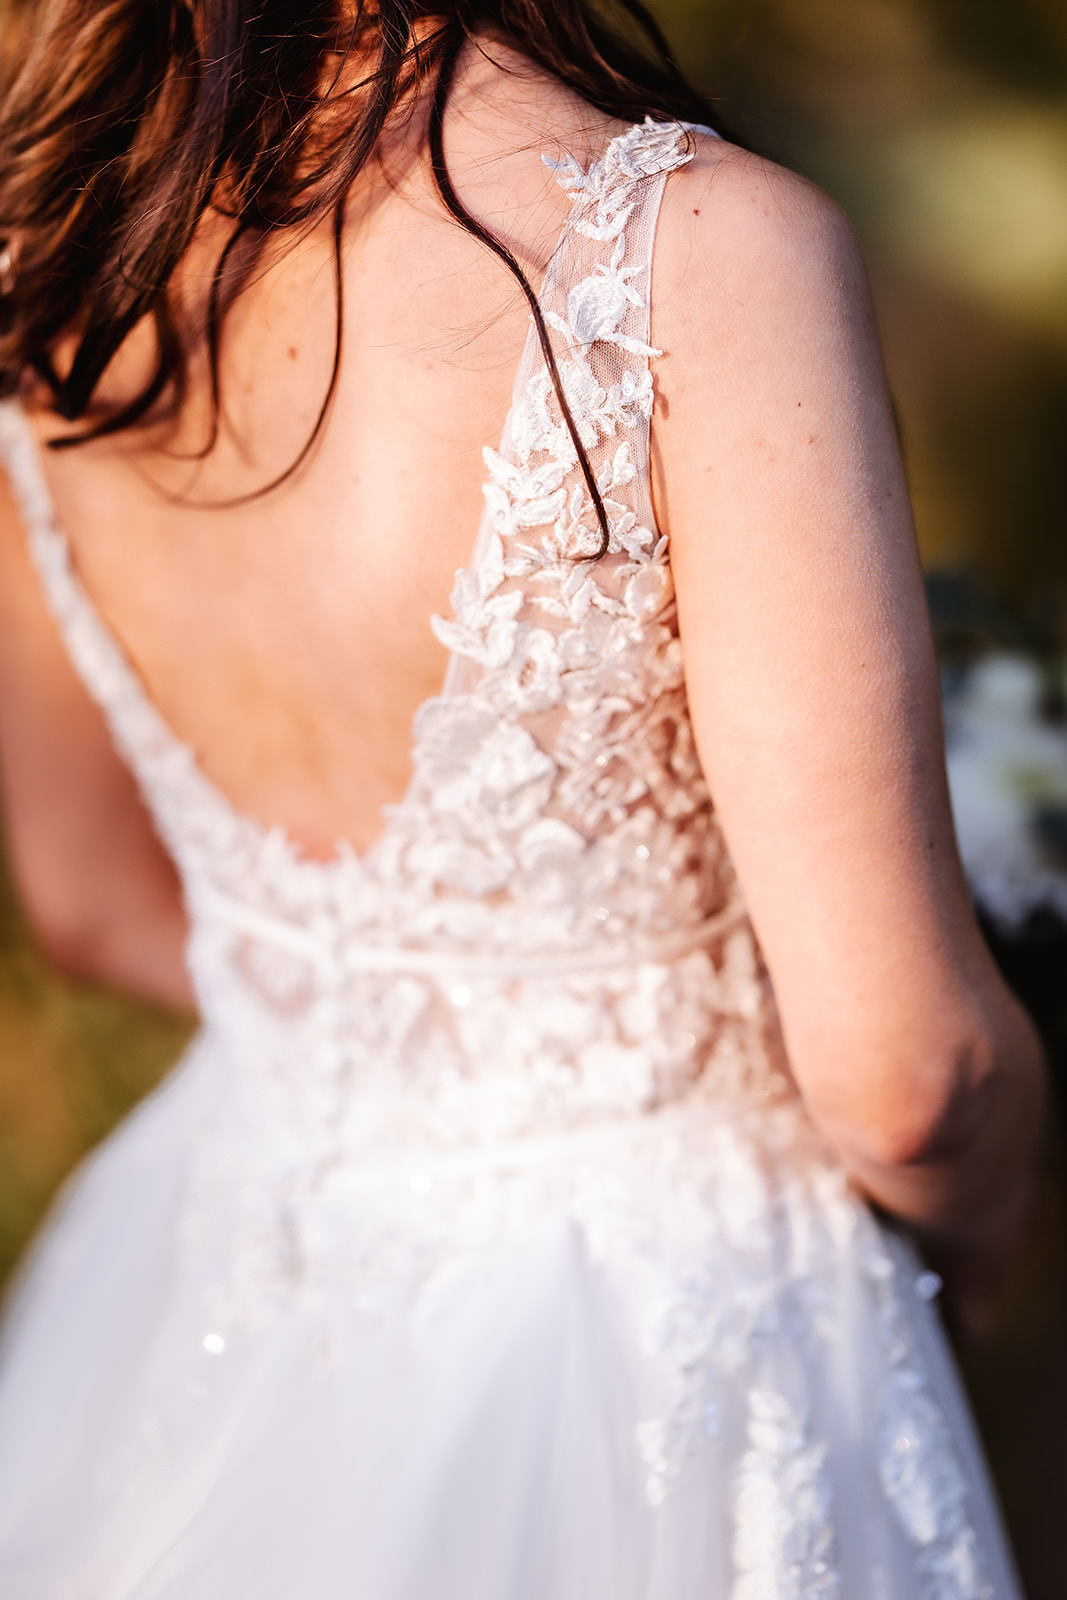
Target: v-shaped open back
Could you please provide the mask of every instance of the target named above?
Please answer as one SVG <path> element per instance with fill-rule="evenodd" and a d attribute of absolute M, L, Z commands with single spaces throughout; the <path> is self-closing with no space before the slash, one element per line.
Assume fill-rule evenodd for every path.
<path fill-rule="evenodd" d="M 610 758 L 599 748 L 610 724 L 620 717 L 620 665 L 630 651 L 629 693 L 645 680 L 627 715 L 656 710 L 648 671 L 674 637 L 672 599 L 665 547 L 654 531 L 648 473 L 648 435 L 652 406 L 648 295 L 655 224 L 666 174 L 690 159 L 689 129 L 648 121 L 615 137 L 588 170 L 571 158 L 551 165 L 573 204 L 546 269 L 539 297 L 570 406 L 596 474 L 611 526 L 610 550 L 593 566 L 585 559 L 599 544 L 599 531 L 568 430 L 563 422 L 532 319 L 500 448 L 487 450 L 486 503 L 471 562 L 456 574 L 452 616 L 432 623 L 450 655 L 442 691 L 424 702 L 414 717 L 411 778 L 404 796 L 385 808 L 382 832 L 365 853 L 342 841 L 327 863 L 305 857 L 284 827 L 264 824 L 235 807 L 162 715 L 134 666 L 86 592 L 52 505 L 27 419 L 13 402 L 0 408 L 0 442 L 28 530 L 33 557 L 76 667 L 108 718 L 117 746 L 134 771 L 193 898 L 205 881 L 235 897 L 287 902 L 322 898 L 331 879 L 395 877 L 401 856 L 428 902 L 441 899 L 442 822 L 464 808 L 489 891 L 514 849 L 502 845 L 501 832 L 515 827 L 515 796 L 500 773 L 519 762 L 522 822 L 542 814 L 583 845 L 631 806 L 620 798 L 630 788 L 635 799 L 645 784 L 608 785 L 604 767 L 633 773 L 643 754 L 635 733 L 631 748 L 613 738 Z M 436 835 L 439 859 L 430 885 L 410 865 Z M 680 691 L 679 666 L 671 658 L 671 699 Z M 620 799 L 607 802 L 607 787 L 618 787 Z"/>

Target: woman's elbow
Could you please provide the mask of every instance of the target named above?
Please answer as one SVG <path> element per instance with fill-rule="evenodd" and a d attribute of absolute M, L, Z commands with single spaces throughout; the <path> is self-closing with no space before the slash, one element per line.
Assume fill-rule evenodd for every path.
<path fill-rule="evenodd" d="M 882 1045 L 876 1049 L 852 1045 L 847 1067 L 829 1075 L 797 1073 L 800 1080 L 808 1079 L 806 1097 L 814 1122 L 849 1161 L 858 1165 L 900 1170 L 950 1162 L 966 1154 L 978 1136 L 983 1122 L 998 1102 L 1008 1064 L 994 1030 L 977 1025 L 898 1053 Z"/>
<path fill-rule="evenodd" d="M 52 967 L 65 977 L 84 981 L 105 980 L 110 976 L 110 940 L 105 922 L 96 908 L 79 905 L 73 897 L 60 906 L 38 897 L 23 895 L 22 904 L 26 926 L 35 946 Z"/>
<path fill-rule="evenodd" d="M 186 917 L 178 895 L 123 896 L 117 884 L 104 894 L 78 894 L 73 888 L 63 896 L 43 892 L 39 885 L 22 885 L 21 899 L 28 931 L 42 954 L 58 972 L 70 979 L 122 989 L 174 1008 L 185 1010 L 192 1004 L 192 993 L 185 961 Z"/>

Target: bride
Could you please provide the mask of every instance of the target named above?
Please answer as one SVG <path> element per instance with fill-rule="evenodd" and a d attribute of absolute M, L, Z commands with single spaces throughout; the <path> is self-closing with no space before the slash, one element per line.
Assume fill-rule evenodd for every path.
<path fill-rule="evenodd" d="M 0 141 L 0 609 L 0 745 L 12 866 L 41 941 L 70 969 L 198 1008 L 202 1027 L 181 1065 L 75 1176 L 20 1279 L 5 1320 L 0 1373 L 0 1584 L 19 1600 L 1010 1600 L 1019 1593 L 938 1315 L 976 1321 L 1022 1226 L 1044 1090 L 1034 1034 L 995 974 L 970 914 L 947 808 L 936 680 L 904 483 L 860 254 L 847 224 L 818 190 L 721 139 L 638 4 L 624 0 L 615 27 L 582 1 L 27 0 L 5 13 Z"/>

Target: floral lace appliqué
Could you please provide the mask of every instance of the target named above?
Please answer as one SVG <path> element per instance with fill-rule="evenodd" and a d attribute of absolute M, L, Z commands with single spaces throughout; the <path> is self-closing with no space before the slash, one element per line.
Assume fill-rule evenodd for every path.
<path fill-rule="evenodd" d="M 943 1413 L 932 1393 L 916 1347 L 912 1307 L 906 1311 L 902 1285 L 915 1275 L 892 1239 L 871 1249 L 867 1267 L 877 1295 L 889 1368 L 886 1376 L 876 1441 L 877 1465 L 880 1482 L 899 1526 L 917 1550 L 916 1568 L 920 1600 L 993 1600 L 969 1506 L 967 1483 Z"/>
<path fill-rule="evenodd" d="M 836 1565 L 832 1495 L 825 1466 L 826 1446 L 810 1440 L 803 1416 L 792 1402 L 774 1390 L 754 1389 L 749 1394 L 748 1447 L 739 1464 L 735 1489 L 734 1583 L 730 1600 L 838 1600 L 841 1590 Z"/>

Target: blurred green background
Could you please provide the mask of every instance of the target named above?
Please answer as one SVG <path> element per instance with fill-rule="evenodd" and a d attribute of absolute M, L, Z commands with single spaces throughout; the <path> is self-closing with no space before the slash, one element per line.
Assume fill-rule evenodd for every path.
<path fill-rule="evenodd" d="M 931 568 L 970 571 L 1034 636 L 1064 644 L 1067 630 L 1067 542 L 1064 525 L 1067 401 L 1067 4 L 1060 0 L 656 0 L 654 8 L 692 73 L 717 97 L 724 126 L 736 139 L 815 178 L 850 212 L 867 250 L 906 451 L 924 557 Z M 185 1037 L 183 1024 L 138 1005 L 66 984 L 49 973 L 24 936 L 9 889 L 0 881 L 0 1276 L 10 1267 L 66 1170 L 164 1070 Z M 1032 1244 L 1007 1293 L 1003 1328 L 987 1349 L 967 1359 L 966 1370 L 1032 1600 L 1062 1600 L 1067 1593 L 1067 1545 L 1059 1505 L 1066 1487 L 1062 1440 L 1067 1432 L 1067 1287 L 1063 1182 L 1052 1169 Z"/>

